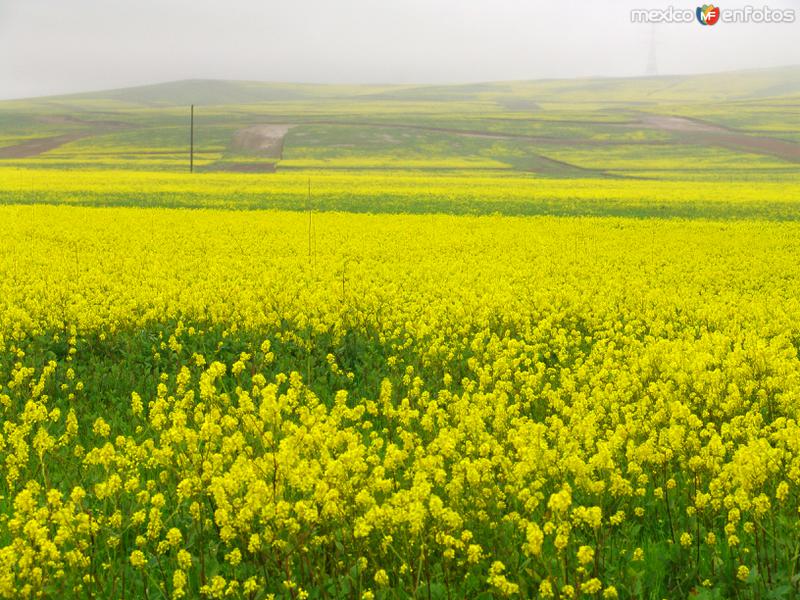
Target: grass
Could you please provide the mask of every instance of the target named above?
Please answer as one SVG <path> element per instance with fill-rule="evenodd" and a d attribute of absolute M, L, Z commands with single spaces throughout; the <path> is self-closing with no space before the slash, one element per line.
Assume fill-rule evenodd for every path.
<path fill-rule="evenodd" d="M 713 146 L 711 141 L 641 125 L 642 114 L 679 115 L 735 128 L 747 134 L 797 141 L 800 130 L 797 68 L 698 77 L 520 82 L 454 86 L 324 86 L 192 81 L 48 99 L 0 103 L 0 144 L 11 145 L 20 139 L 87 131 L 90 135 L 33 158 L 0 160 L 0 167 L 86 170 L 90 168 L 183 171 L 188 150 L 188 103 L 197 104 L 195 138 L 200 164 L 248 162 L 254 157 L 235 152 L 229 144 L 236 130 L 257 123 L 293 123 L 276 169 L 375 171 L 391 171 L 504 169 L 559 178 L 620 176 L 687 181 L 754 180 L 793 181 L 796 161 Z"/>

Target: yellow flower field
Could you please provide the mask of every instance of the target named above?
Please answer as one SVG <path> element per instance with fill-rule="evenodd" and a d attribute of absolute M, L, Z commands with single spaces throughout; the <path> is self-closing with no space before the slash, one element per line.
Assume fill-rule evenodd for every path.
<path fill-rule="evenodd" d="M 796 587 L 800 459 L 800 298 L 800 224 L 759 221 L 667 221 L 584 218 L 410 215 L 18 206 L 3 206 L 0 265 L 0 597 L 179 598 L 483 598 L 762 597 L 763 590 Z"/>
<path fill-rule="evenodd" d="M 467 173 L 441 171 L 303 171 L 284 170 L 266 176 L 248 173 L 205 173 L 191 175 L 187 172 L 82 169 L 79 163 L 73 169 L 0 168 L 0 203 L 43 203 L 96 206 L 303 210 L 307 204 L 311 184 L 311 203 L 318 210 L 379 213 L 427 213 L 532 215 L 736 218 L 775 218 L 797 220 L 796 204 L 800 198 L 800 185 L 794 172 L 758 181 L 713 180 L 703 181 L 596 178 L 570 179 L 546 178 L 519 172 L 476 171 Z"/>

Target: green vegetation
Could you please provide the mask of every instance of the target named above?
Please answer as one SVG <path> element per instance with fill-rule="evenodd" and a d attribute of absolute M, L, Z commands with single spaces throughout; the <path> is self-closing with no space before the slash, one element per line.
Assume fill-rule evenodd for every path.
<path fill-rule="evenodd" d="M 800 594 L 797 533 L 800 492 L 800 277 L 799 68 L 711 76 L 497 83 L 456 86 L 324 86 L 192 81 L 0 105 L 0 598 L 192 598 L 254 600 L 454 600 L 463 598 L 791 600 Z M 188 173 L 189 103 L 196 104 L 194 173 Z"/>
<path fill-rule="evenodd" d="M 541 178 L 630 178 L 643 180 L 796 182 L 800 154 L 800 67 L 704 76 L 494 83 L 463 86 L 331 86 L 205 81 L 189 81 L 120 90 L 0 104 L 0 167 L 77 170 L 100 169 L 182 172 L 188 168 L 188 104 L 196 104 L 195 156 L 198 173 L 223 171 L 268 172 L 285 170 L 366 172 L 405 171 L 484 176 L 488 172 L 529 173 Z M 243 148 L 232 143 L 237 132 L 254 125 L 292 125 L 284 139 L 271 152 Z M 45 148 L 20 152 L 13 147 L 39 138 Z M 71 136 L 49 148 L 45 138 Z"/>

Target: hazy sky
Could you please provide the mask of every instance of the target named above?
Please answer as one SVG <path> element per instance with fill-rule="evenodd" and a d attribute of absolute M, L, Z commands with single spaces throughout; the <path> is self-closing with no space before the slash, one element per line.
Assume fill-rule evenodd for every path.
<path fill-rule="evenodd" d="M 725 24 L 703 27 L 697 23 L 648 25 L 630 23 L 632 8 L 695 8 L 698 4 L 681 0 L 594 0 L 0 0 L 0 97 L 6 98 L 110 88 L 188 78 L 248 79 L 265 81 L 369 83 L 440 83 L 584 76 L 629 76 L 645 74 L 653 33 L 659 74 L 693 73 L 800 63 L 800 0 L 769 0 L 769 8 L 794 8 L 798 14 L 794 24 Z M 722 4 L 723 9 L 764 3 L 743 1 Z"/>

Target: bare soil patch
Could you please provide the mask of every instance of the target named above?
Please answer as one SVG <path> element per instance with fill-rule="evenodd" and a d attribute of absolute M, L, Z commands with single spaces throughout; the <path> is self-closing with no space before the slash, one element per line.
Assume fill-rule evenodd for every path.
<path fill-rule="evenodd" d="M 732 129 L 694 119 L 672 116 L 647 115 L 640 120 L 642 125 L 676 133 L 683 134 L 687 141 L 708 145 L 713 145 L 740 151 L 773 156 L 792 162 L 800 162 L 800 144 L 786 140 L 764 136 L 753 135 Z"/>
<path fill-rule="evenodd" d="M 742 134 L 726 133 L 728 134 L 706 134 L 704 138 L 710 143 L 736 150 L 775 156 L 793 162 L 800 162 L 800 144 L 793 142 L 774 138 L 753 136 Z"/>
<path fill-rule="evenodd" d="M 674 116 L 648 115 L 641 118 L 640 124 L 652 128 L 668 131 L 685 132 L 707 132 L 726 133 L 730 130 L 717 125 L 689 118 Z"/>
<path fill-rule="evenodd" d="M 132 125 L 121 121 L 103 120 L 87 120 L 68 115 L 45 115 L 37 118 L 42 123 L 65 125 L 80 125 L 88 127 L 87 129 L 47 137 L 31 139 L 13 145 L 0 148 L 0 159 L 16 159 L 34 157 L 48 152 L 68 143 L 84 138 L 126 128 L 132 127 Z"/>
<path fill-rule="evenodd" d="M 237 153 L 255 154 L 264 157 L 281 158 L 283 147 L 284 137 L 292 126 L 284 124 L 263 124 L 246 127 L 235 132 L 231 142 L 231 150 Z"/>
<path fill-rule="evenodd" d="M 62 135 L 33 139 L 10 146 L 0 148 L 0 159 L 16 159 L 37 156 L 44 153 L 59 147 L 65 144 L 91 135 L 91 132 L 78 132 Z"/>

